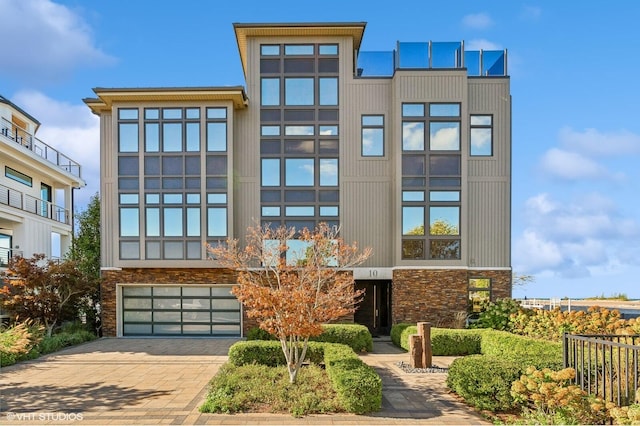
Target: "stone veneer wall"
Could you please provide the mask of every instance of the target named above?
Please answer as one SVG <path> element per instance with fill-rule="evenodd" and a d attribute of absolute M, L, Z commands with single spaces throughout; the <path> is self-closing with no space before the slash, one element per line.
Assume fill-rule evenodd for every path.
<path fill-rule="evenodd" d="M 104 336 L 116 336 L 116 284 L 147 284 L 151 285 L 166 284 L 186 285 L 191 284 L 204 284 L 208 285 L 217 284 L 233 284 L 237 282 L 235 271 L 221 268 L 200 268 L 178 269 L 152 268 L 125 268 L 121 270 L 102 270 L 101 297 L 102 319 L 102 330 Z M 256 325 L 255 320 L 249 319 L 243 314 L 243 327 L 244 331 Z"/>
<path fill-rule="evenodd" d="M 395 269 L 393 273 L 392 296 L 392 324 L 425 321 L 429 322 L 434 326 L 449 326 L 453 323 L 456 312 L 466 311 L 468 304 L 468 279 L 473 278 L 491 278 L 491 299 L 511 297 L 511 271 L 499 270 L 444 270 L 422 269 Z"/>

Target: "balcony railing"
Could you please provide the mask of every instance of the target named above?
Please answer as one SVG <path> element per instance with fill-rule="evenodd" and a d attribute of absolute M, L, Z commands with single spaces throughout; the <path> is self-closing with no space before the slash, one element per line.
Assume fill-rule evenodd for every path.
<path fill-rule="evenodd" d="M 8 139 L 31 151 L 37 155 L 53 164 L 79 178 L 81 178 L 81 166 L 79 164 L 52 147 L 37 138 L 23 129 L 3 118 L 0 121 L 0 136 Z"/>
<path fill-rule="evenodd" d="M 70 211 L 60 206 L 55 205 L 50 202 L 42 200 L 0 184 L 0 203 L 9 206 L 59 222 L 71 225 L 71 218 Z"/>
<path fill-rule="evenodd" d="M 12 257 L 17 255 L 19 256 L 23 256 L 23 252 L 20 250 L 11 249 L 7 248 L 0 247 L 0 267 L 4 268 L 8 266 L 8 262 Z"/>
<path fill-rule="evenodd" d="M 391 77 L 396 70 L 425 69 L 466 69 L 469 76 L 507 76 L 507 50 L 494 50 L 464 51 L 464 42 L 398 42 L 394 51 L 359 52 L 357 62 L 357 77 Z"/>

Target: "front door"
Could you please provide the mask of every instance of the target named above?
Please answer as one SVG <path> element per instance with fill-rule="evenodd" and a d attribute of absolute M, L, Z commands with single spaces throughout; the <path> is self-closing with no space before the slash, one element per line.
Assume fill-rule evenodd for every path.
<path fill-rule="evenodd" d="M 357 308 L 354 317 L 356 323 L 367 326 L 373 336 L 384 335 L 388 335 L 391 327 L 391 281 L 379 280 L 357 280 L 355 286 L 357 290 L 364 289 L 363 299 Z"/>

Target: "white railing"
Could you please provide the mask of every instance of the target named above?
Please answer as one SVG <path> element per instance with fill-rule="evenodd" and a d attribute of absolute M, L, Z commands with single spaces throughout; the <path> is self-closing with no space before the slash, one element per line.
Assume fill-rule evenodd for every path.
<path fill-rule="evenodd" d="M 42 200 L 0 184 L 0 203 L 9 206 L 59 222 L 71 225 L 71 218 L 70 211 L 60 206 L 55 205 L 50 202 Z"/>
<path fill-rule="evenodd" d="M 25 130 L 3 118 L 0 121 L 0 136 L 8 139 L 31 151 L 37 155 L 77 177 L 81 179 L 81 167 L 79 164 L 57 150 L 40 140 Z"/>

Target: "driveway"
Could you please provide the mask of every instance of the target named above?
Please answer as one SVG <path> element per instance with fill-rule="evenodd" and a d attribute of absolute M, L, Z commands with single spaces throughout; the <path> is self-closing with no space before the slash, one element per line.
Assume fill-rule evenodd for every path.
<path fill-rule="evenodd" d="M 204 399 L 208 383 L 222 363 L 226 361 L 228 349 L 238 339 L 101 339 L 52 354 L 33 361 L 2 368 L 0 382 L 0 422 L 15 424 L 51 423 L 56 424 L 67 423 L 126 424 L 193 424 L 199 415 L 197 409 Z"/>
<path fill-rule="evenodd" d="M 252 413 L 229 415 L 199 413 L 198 408 L 205 398 L 208 383 L 227 358 L 228 348 L 238 339 L 192 339 L 188 338 L 158 339 L 105 338 L 84 344 L 31 361 L 4 368 L 0 371 L 0 424 L 77 424 L 242 424 L 315 425 L 338 424 L 366 425 L 413 424 L 489 424 L 467 407 L 451 398 L 444 383 L 447 374 L 419 375 L 405 374 L 395 365 L 397 361 L 406 359 L 406 354 L 387 342 L 375 342 L 373 353 L 361 356 L 363 360 L 374 367 L 383 378 L 383 406 L 381 411 L 367 416 L 345 414 L 309 416 L 299 419 L 283 414 Z"/>

